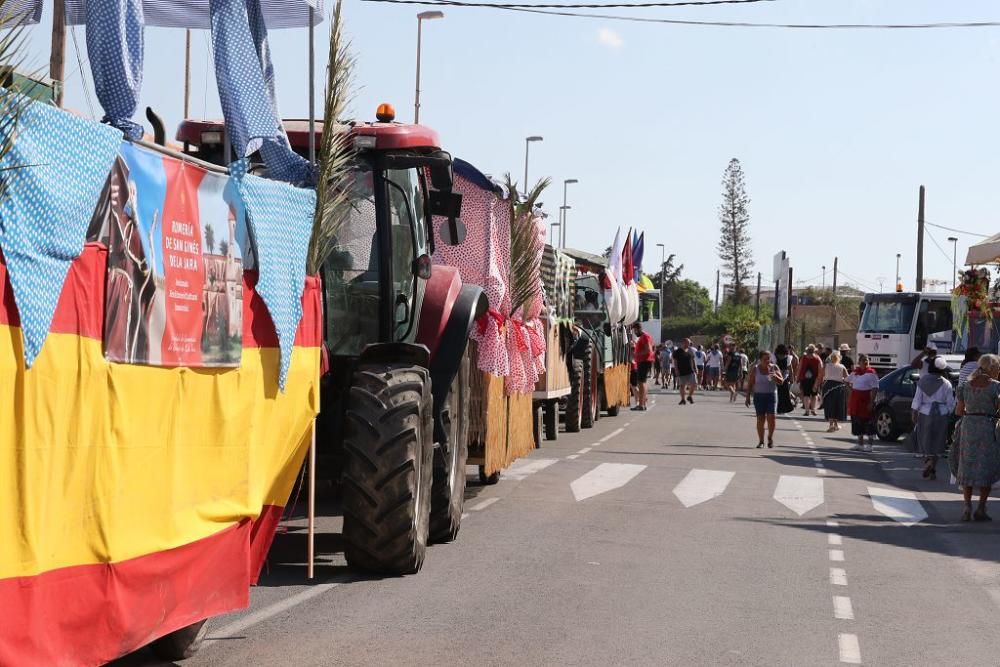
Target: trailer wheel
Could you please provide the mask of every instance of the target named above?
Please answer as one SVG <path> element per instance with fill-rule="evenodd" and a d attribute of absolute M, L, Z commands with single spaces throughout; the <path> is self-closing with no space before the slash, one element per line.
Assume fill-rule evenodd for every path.
<path fill-rule="evenodd" d="M 579 432 L 582 426 L 581 422 L 584 409 L 584 395 L 583 388 L 584 366 L 583 360 L 574 358 L 571 362 L 569 377 L 570 381 L 570 393 L 567 398 L 565 414 L 565 422 L 566 432 L 572 433 Z"/>
<path fill-rule="evenodd" d="M 431 498 L 430 523 L 430 538 L 432 542 L 445 543 L 455 539 L 459 531 L 463 511 L 466 482 L 466 463 L 468 454 L 469 406 L 469 357 L 466 351 L 457 375 L 452 382 L 442 415 L 447 438 L 434 449 L 433 470 L 433 488 Z"/>
<path fill-rule="evenodd" d="M 500 478 L 500 472 L 496 471 L 490 475 L 486 474 L 484 465 L 480 465 L 478 469 L 480 482 L 484 485 L 494 485 L 498 483 Z"/>
<path fill-rule="evenodd" d="M 423 564 L 428 538 L 432 483 L 433 431 L 430 380 L 426 369 L 409 365 L 379 363 L 362 365 L 354 375 L 348 399 L 344 445 L 343 491 L 345 556 L 350 567 L 372 572 L 395 575 L 417 573 Z"/>
<path fill-rule="evenodd" d="M 186 659 L 194 656 L 200 648 L 207 633 L 206 619 L 175 631 L 157 639 L 150 644 L 150 648 L 156 657 L 165 661 L 174 661 Z"/>
<path fill-rule="evenodd" d="M 546 440 L 557 440 L 559 431 L 558 426 L 558 400 L 548 400 L 544 402 L 543 411 L 544 436 Z"/>

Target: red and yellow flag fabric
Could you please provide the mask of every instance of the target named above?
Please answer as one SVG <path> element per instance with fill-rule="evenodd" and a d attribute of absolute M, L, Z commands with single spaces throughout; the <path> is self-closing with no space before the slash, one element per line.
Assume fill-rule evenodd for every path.
<path fill-rule="evenodd" d="M 291 367 L 284 393 L 277 386 L 279 357 L 276 334 L 265 306 L 254 290 L 255 274 L 247 270 L 243 279 L 242 350 L 238 368 L 195 368 L 124 364 L 107 361 L 102 346 L 108 253 L 104 244 L 89 243 L 71 266 L 47 339 L 31 370 L 25 370 L 19 320 L 4 262 L 0 259 L 0 665 L 99 665 L 201 619 L 248 605 L 248 587 L 255 581 L 310 441 L 313 417 L 318 413 L 322 309 L 319 280 L 307 278 Z"/>

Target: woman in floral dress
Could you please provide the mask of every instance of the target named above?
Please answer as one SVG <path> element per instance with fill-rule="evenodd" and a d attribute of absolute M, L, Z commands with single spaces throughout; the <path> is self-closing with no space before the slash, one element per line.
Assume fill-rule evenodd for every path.
<path fill-rule="evenodd" d="M 961 518 L 965 522 L 973 518 L 977 521 L 991 521 L 986 511 L 987 500 L 992 487 L 1000 478 L 1000 444 L 996 436 L 997 415 L 1000 404 L 1000 383 L 996 379 L 1000 373 L 1000 357 L 991 354 L 980 357 L 978 369 L 972 374 L 969 380 L 958 387 L 956 413 L 961 419 L 958 425 L 956 478 L 964 493 L 965 509 Z M 973 514 L 971 505 L 974 489 L 979 491 L 979 506 Z"/>

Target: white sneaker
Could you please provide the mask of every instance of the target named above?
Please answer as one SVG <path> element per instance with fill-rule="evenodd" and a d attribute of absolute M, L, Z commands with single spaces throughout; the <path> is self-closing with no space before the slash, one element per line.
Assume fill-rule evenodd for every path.
<path fill-rule="evenodd" d="M 859 444 L 856 444 L 850 448 L 850 451 L 863 451 L 863 446 Z"/>
<path fill-rule="evenodd" d="M 871 443 L 864 445 L 864 452 L 869 453 L 873 451 Z"/>

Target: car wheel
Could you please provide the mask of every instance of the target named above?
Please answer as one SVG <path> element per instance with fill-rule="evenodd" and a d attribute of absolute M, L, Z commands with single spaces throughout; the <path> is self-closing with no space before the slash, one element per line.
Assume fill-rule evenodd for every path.
<path fill-rule="evenodd" d="M 899 439 L 899 432 L 895 424 L 891 411 L 887 408 L 883 407 L 878 410 L 875 415 L 875 431 L 880 441 L 893 442 Z"/>

